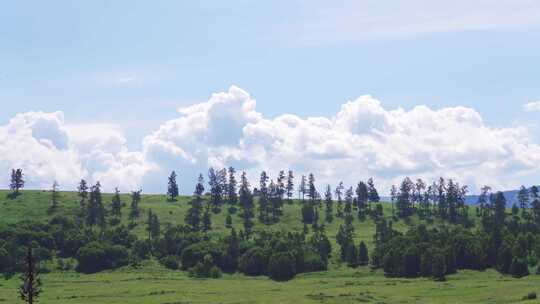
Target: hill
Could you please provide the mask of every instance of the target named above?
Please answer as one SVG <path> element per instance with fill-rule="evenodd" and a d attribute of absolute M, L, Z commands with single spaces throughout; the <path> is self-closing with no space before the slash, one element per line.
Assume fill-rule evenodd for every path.
<path fill-rule="evenodd" d="M 332 244 L 332 254 L 327 271 L 301 274 L 289 282 L 275 282 L 265 277 L 250 277 L 239 274 L 225 274 L 221 279 L 196 279 L 188 277 L 186 272 L 166 269 L 154 260 L 144 261 L 141 265 L 124 267 L 95 274 L 81 274 L 71 270 L 59 270 L 56 259 L 46 265 L 51 272 L 43 275 L 44 291 L 42 299 L 43 303 L 193 303 L 400 303 L 508 303 L 519 302 L 524 295 L 534 291 L 540 291 L 540 277 L 533 275 L 520 279 L 504 276 L 492 270 L 480 272 L 472 271 L 461 271 L 457 274 L 449 276 L 446 282 L 438 282 L 428 279 L 406 279 L 385 277 L 381 270 L 373 271 L 369 267 L 349 268 L 340 261 L 336 237 L 341 220 L 326 224 L 326 232 Z M 15 224 L 30 220 L 46 223 L 54 216 L 61 215 L 75 216 L 78 211 L 78 199 L 75 192 L 61 192 L 59 210 L 49 215 L 50 193 L 46 191 L 25 191 L 14 199 L 9 199 L 6 191 L 0 191 L 0 226 Z M 164 195 L 143 195 L 141 203 L 142 215 L 138 218 L 134 233 L 143 239 L 146 235 L 145 220 L 149 210 L 158 215 L 162 225 L 183 223 L 191 197 L 181 197 L 175 202 L 169 202 Z M 292 204 L 285 204 L 280 221 L 273 225 L 265 225 L 256 221 L 255 230 L 274 231 L 302 231 L 300 203 L 296 201 Z M 370 252 L 373 248 L 374 221 L 368 217 L 365 221 L 354 220 L 355 241 L 366 241 Z M 0 302 L 15 303 L 18 299 L 17 287 L 20 281 L 15 277 L 0 283 Z M 211 234 L 224 237 L 230 231 L 225 226 L 225 212 L 212 216 L 213 228 Z M 395 222 L 394 229 L 405 231 L 423 222 L 415 215 L 406 221 L 402 220 Z M 385 218 L 391 219 L 392 204 L 382 203 Z M 241 229 L 241 219 L 235 214 L 232 222 L 234 227 Z M 105 206 L 110 207 L 112 194 L 103 194 Z M 129 222 L 126 210 L 122 216 L 122 222 L 126 226 Z M 120 197 L 125 204 L 129 205 L 129 196 L 124 194 Z M 424 224 L 435 226 L 444 224 L 436 221 Z"/>

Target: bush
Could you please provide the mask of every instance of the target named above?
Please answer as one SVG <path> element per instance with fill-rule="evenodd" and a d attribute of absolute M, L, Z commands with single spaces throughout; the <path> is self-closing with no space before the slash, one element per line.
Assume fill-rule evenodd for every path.
<path fill-rule="evenodd" d="M 196 265 L 189 270 L 189 274 L 191 277 L 202 278 L 221 278 L 221 270 L 217 266 L 213 264 L 214 262 L 211 255 L 207 253 L 204 257 L 202 261 L 197 263 Z"/>
<path fill-rule="evenodd" d="M 321 258 L 318 254 L 314 253 L 315 252 L 307 251 L 309 252 L 305 252 L 304 256 L 303 267 L 303 272 L 314 272 L 323 271 L 327 270 L 327 265 Z"/>
<path fill-rule="evenodd" d="M 271 279 L 278 281 L 284 281 L 292 279 L 296 275 L 295 263 L 295 259 L 290 253 L 286 252 L 279 252 L 273 254 L 270 258 L 268 265 L 268 273 Z"/>
<path fill-rule="evenodd" d="M 214 265 L 220 265 L 222 260 L 223 252 L 221 248 L 215 244 L 208 242 L 200 242 L 191 245 L 187 247 L 182 251 L 181 260 L 182 265 L 182 269 L 187 270 L 195 266 L 199 262 L 203 261 L 203 260 L 206 255 L 211 255 Z"/>
<path fill-rule="evenodd" d="M 267 258 L 262 248 L 258 247 L 252 247 L 245 253 L 240 257 L 238 267 L 239 271 L 247 275 L 255 276 L 265 274 L 267 267 Z"/>
<path fill-rule="evenodd" d="M 160 260 L 160 263 L 165 267 L 169 269 L 176 270 L 178 270 L 180 267 L 176 256 L 166 256 Z"/>
<path fill-rule="evenodd" d="M 78 257 L 77 256 L 78 262 L 77 271 L 85 273 L 93 273 L 108 269 L 112 269 L 123 266 L 128 264 L 128 252 L 125 247 L 118 245 L 101 244 L 97 242 L 91 242 L 79 250 Z"/>
<path fill-rule="evenodd" d="M 537 295 L 536 292 L 532 292 L 528 293 L 524 298 L 523 296 L 523 300 L 533 300 L 537 299 Z"/>

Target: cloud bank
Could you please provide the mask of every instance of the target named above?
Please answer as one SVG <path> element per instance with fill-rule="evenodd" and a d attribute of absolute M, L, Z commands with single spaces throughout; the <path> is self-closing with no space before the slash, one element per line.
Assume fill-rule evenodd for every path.
<path fill-rule="evenodd" d="M 165 191 L 167 174 L 172 170 L 178 171 L 182 193 L 191 193 L 198 173 L 206 173 L 209 166 L 220 167 L 230 166 L 246 171 L 255 184 L 260 170 L 266 170 L 274 177 L 279 170 L 293 169 L 297 175 L 315 172 L 319 184 L 344 182 L 351 185 L 372 176 L 383 191 L 406 176 L 434 179 L 441 176 L 457 179 L 472 186 L 473 190 L 485 184 L 502 189 L 517 187 L 527 177 L 538 175 L 537 165 L 540 161 L 540 145 L 535 143 L 525 127 L 492 128 L 484 123 L 480 114 L 473 109 L 458 106 L 436 110 L 421 105 L 408 110 L 400 109 L 386 110 L 377 99 L 367 95 L 345 103 L 335 114 L 322 117 L 302 117 L 290 114 L 267 118 L 256 110 L 256 101 L 244 90 L 233 86 L 226 92 L 213 94 L 208 101 L 180 109 L 178 118 L 163 122 L 158 129 L 144 137 L 141 151 L 129 151 L 121 130 L 113 125 L 101 124 L 71 125 L 66 123 L 61 112 L 31 112 L 18 114 L 0 128 L 0 172 L 5 172 L 5 178 L 0 179 L 0 186 L 7 186 L 10 168 L 23 167 L 29 187 L 48 188 L 55 179 L 66 189 L 74 189 L 79 178 L 86 178 L 93 182 L 99 180 L 108 191 L 117 186 L 124 192 L 141 187 L 146 192 L 158 193 Z"/>

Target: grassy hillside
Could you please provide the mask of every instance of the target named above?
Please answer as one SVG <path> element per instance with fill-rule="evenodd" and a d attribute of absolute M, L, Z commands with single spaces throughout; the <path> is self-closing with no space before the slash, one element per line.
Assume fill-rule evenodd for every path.
<path fill-rule="evenodd" d="M 540 292 L 540 276 L 532 275 L 522 279 L 516 279 L 502 275 L 492 270 L 482 272 L 464 271 L 448 277 L 447 282 L 437 282 L 427 279 L 393 279 L 384 277 L 382 271 L 373 272 L 367 267 L 351 269 L 341 265 L 336 258 L 338 247 L 335 243 L 335 236 L 341 220 L 337 219 L 326 227 L 326 231 L 333 244 L 333 257 L 328 271 L 324 272 L 299 275 L 291 281 L 283 283 L 274 282 L 264 277 L 247 277 L 239 274 L 225 275 L 220 279 L 192 279 L 184 272 L 165 269 L 154 261 L 147 261 L 139 268 L 126 267 L 121 269 L 89 275 L 80 274 L 72 271 L 62 272 L 50 265 L 52 272 L 43 276 L 44 289 L 41 303 L 170 303 L 382 303 L 517 303 L 529 292 Z M 15 199 L 8 199 L 6 191 L 0 191 L 0 226 L 25 220 L 48 221 L 51 216 L 46 213 L 50 204 L 50 193 L 43 191 L 26 191 Z M 182 197 L 176 202 L 168 202 L 164 195 L 144 195 L 140 206 L 144 211 L 135 230 L 140 237 L 145 235 L 145 214 L 149 209 L 158 214 L 161 223 L 183 223 L 189 197 Z M 302 230 L 299 203 L 285 206 L 283 215 L 278 224 L 268 226 L 257 223 L 256 229 Z M 0 281 L 0 303 L 18 303 L 17 287 L 19 282 L 16 277 L 6 281 Z M 371 249 L 374 230 L 374 222 L 369 219 L 363 222 L 355 221 L 356 239 L 365 241 Z M 57 214 L 77 214 L 78 205 L 76 193 L 64 191 L 61 195 L 61 204 Z M 212 217 L 214 235 L 229 233 L 225 226 L 225 212 Z M 414 217 L 407 223 L 400 221 L 394 224 L 394 228 L 404 231 L 411 225 L 419 224 L 419 220 Z M 123 214 L 123 220 L 126 224 L 130 196 L 123 194 L 122 199 L 126 204 Z M 391 212 L 391 204 L 384 204 L 384 212 L 387 217 Z M 233 216 L 233 225 L 241 229 L 240 218 Z M 106 194 L 104 200 L 108 207 L 113 195 Z"/>

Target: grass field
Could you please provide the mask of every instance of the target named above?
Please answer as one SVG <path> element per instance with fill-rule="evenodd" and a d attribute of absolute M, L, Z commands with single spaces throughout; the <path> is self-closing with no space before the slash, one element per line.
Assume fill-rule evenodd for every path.
<path fill-rule="evenodd" d="M 336 220 L 325 229 L 333 243 L 334 257 L 331 262 L 329 271 L 299 275 L 291 281 L 283 283 L 275 282 L 264 277 L 249 277 L 242 275 L 225 275 L 220 279 L 192 279 L 184 272 L 165 269 L 154 261 L 146 261 L 139 269 L 130 267 L 89 275 L 55 270 L 42 276 L 44 288 L 40 303 L 76 304 L 91 303 L 149 303 L 164 304 L 197 303 L 484 303 L 517 303 L 530 292 L 540 293 L 540 276 L 533 275 L 520 279 L 503 276 L 492 270 L 482 272 L 464 271 L 448 277 L 447 282 L 437 282 L 427 279 L 398 279 L 386 278 L 381 271 L 373 272 L 368 268 L 351 269 L 340 265 L 335 257 L 338 249 L 335 243 L 335 236 L 341 220 Z M 50 203 L 50 193 L 42 191 L 24 191 L 22 195 L 13 200 L 6 198 L 7 192 L 0 190 L 0 225 L 15 223 L 27 219 L 46 221 L 51 217 L 46 213 Z M 161 223 L 182 223 L 187 207 L 187 196 L 173 203 L 167 201 L 165 196 L 149 195 L 142 198 L 141 207 L 146 213 L 149 209 L 158 214 Z M 258 224 L 255 229 L 302 230 L 299 204 L 285 205 L 284 215 L 278 224 L 270 226 Z M 19 283 L 18 277 L 7 280 L 0 280 L 0 303 L 18 303 L 17 287 Z M 370 219 L 363 222 L 355 221 L 356 239 L 365 241 L 371 249 L 374 224 Z M 61 196 L 61 207 L 58 213 L 76 214 L 78 206 L 76 193 L 63 192 Z M 213 216 L 213 233 L 222 234 L 229 233 L 225 226 L 225 213 Z M 406 230 L 407 226 L 418 223 L 418 219 L 414 218 L 407 224 L 400 220 L 393 226 L 397 229 Z M 135 230 L 140 237 L 145 235 L 144 214 Z M 240 229 L 241 223 L 237 217 L 233 217 L 233 224 Z M 390 204 L 384 204 L 385 216 L 390 214 Z M 112 195 L 104 195 L 104 200 L 108 205 Z M 129 206 L 129 197 L 125 194 L 122 199 Z M 127 222 L 127 206 L 122 219 Z"/>

